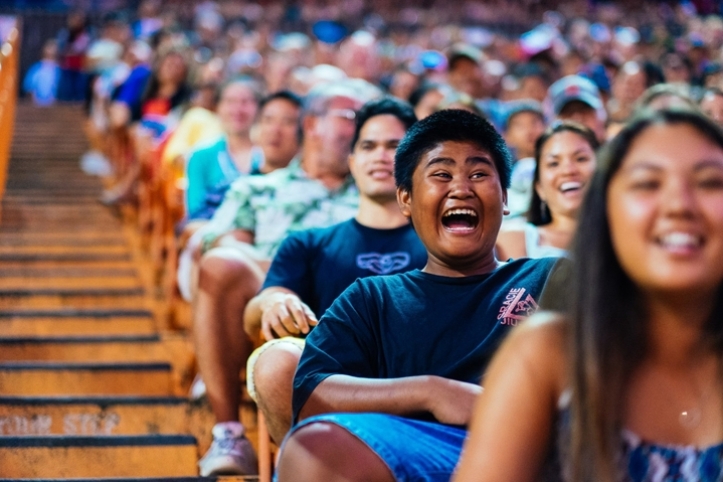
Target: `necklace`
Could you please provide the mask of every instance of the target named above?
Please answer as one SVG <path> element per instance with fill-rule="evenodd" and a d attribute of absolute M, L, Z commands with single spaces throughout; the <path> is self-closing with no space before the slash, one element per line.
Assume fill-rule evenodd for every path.
<path fill-rule="evenodd" d="M 692 390 L 697 398 L 697 402 L 694 406 L 686 408 L 678 412 L 678 423 L 684 428 L 688 430 L 695 430 L 700 424 L 703 417 L 703 409 L 714 388 L 718 384 L 714 383 L 710 384 L 705 390 L 700 390 L 700 385 L 691 373 L 690 378 Z M 669 395 L 675 391 L 666 391 L 666 397 L 671 405 L 675 405 L 679 406 L 684 404 L 679 403 L 679 399 L 675 400 Z"/>
<path fill-rule="evenodd" d="M 689 409 L 681 411 L 678 417 L 678 420 L 681 426 L 689 430 L 692 430 L 699 426 L 702 418 L 702 413 L 700 405 L 702 405 L 703 400 L 700 400 L 699 406 Z"/>

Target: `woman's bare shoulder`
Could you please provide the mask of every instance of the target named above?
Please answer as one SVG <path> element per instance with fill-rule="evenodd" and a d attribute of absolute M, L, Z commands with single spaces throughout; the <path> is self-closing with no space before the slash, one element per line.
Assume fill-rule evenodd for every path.
<path fill-rule="evenodd" d="M 533 315 L 514 329 L 506 343 L 508 353 L 523 360 L 537 372 L 544 372 L 550 375 L 555 381 L 555 385 L 561 386 L 564 382 L 567 353 L 567 320 L 562 314 L 550 311 L 542 311 Z"/>

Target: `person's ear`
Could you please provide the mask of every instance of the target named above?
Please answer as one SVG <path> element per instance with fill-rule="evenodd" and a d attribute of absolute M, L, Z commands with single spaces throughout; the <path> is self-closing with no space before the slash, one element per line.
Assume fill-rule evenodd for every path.
<path fill-rule="evenodd" d="M 355 157 L 353 153 L 352 153 L 348 155 L 348 163 L 349 169 L 352 175 L 353 177 L 354 175 L 355 166 L 356 162 Z"/>
<path fill-rule="evenodd" d="M 398 204 L 403 215 L 408 218 L 411 218 L 411 192 L 401 187 L 397 187 L 397 198 Z"/>
<path fill-rule="evenodd" d="M 508 194 L 507 189 L 503 189 L 503 215 L 509 215 L 511 211 L 510 210 L 508 206 Z"/>

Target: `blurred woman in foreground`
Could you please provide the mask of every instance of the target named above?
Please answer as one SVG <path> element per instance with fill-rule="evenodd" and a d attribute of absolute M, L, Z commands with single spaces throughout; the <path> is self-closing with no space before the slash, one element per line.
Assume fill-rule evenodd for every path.
<path fill-rule="evenodd" d="M 527 217 L 527 224 L 501 230 L 497 242 L 497 255 L 500 260 L 525 257 L 534 258 L 550 256 L 564 256 L 574 233 L 584 193 L 596 166 L 595 151 L 598 145 L 594 132 L 581 124 L 570 121 L 560 121 L 548 128 L 536 142 L 535 151 L 536 168 L 534 174 L 532 197 Z"/>
<path fill-rule="evenodd" d="M 711 121 L 695 112 L 658 111 L 632 122 L 603 151 L 581 213 L 573 254 L 575 261 L 570 309 L 566 315 L 537 314 L 509 337 L 496 356 L 484 380 L 485 392 L 481 394 L 455 482 L 486 481 L 707 481 L 720 480 L 723 467 L 723 388 L 721 367 L 723 355 L 723 132 Z"/>

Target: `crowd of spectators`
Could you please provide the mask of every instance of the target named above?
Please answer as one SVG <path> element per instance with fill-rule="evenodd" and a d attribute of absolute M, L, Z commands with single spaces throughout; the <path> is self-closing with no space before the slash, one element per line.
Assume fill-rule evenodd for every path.
<path fill-rule="evenodd" d="M 191 395 L 208 397 L 216 419 L 213 444 L 200 463 L 202 475 L 256 472 L 256 462 L 238 413 L 244 367 L 248 367 L 247 389 L 264 414 L 271 436 L 279 445 L 295 423 L 324 412 L 379 411 L 399 415 L 422 412 L 450 425 L 466 425 L 481 373 L 507 330 L 534 311 L 556 268 L 551 258 L 564 258 L 574 238 L 585 193 L 596 172 L 598 147 L 615 138 L 638 113 L 684 109 L 723 125 L 723 22 L 717 2 L 573 2 L 503 1 L 399 7 L 387 2 L 355 0 L 297 4 L 142 0 L 138 11 L 110 10 L 94 25 L 81 11 L 68 15 L 67 28 L 44 46 L 42 60 L 28 72 L 23 87 L 38 105 L 84 100 L 88 115 L 85 128 L 92 148 L 81 159 L 82 168 L 108 182 L 101 201 L 107 204 L 143 203 L 148 169 L 166 172 L 185 195 L 185 217 L 174 226 L 181 246 L 176 284 L 193 308 L 193 338 L 200 370 Z M 353 432 L 358 423 L 382 445 L 369 445 L 380 454 L 389 448 L 383 437 L 391 428 L 421 443 L 450 442 L 454 469 L 465 431 L 433 432 L 395 419 L 323 419 Z M 309 447 L 333 443 L 352 453 L 359 447 L 336 432 L 313 433 L 303 422 L 280 465 L 282 480 L 294 480 Z M 455 201 L 443 210 L 436 206 L 443 179 L 469 174 L 470 179 L 494 178 L 498 189 L 455 186 L 444 199 Z M 482 343 L 475 343 L 479 324 L 456 324 L 457 336 L 471 343 L 456 343 L 443 324 L 490 318 Z M 445 403 L 413 405 L 405 396 L 422 391 L 449 391 Z M 308 480 L 328 480 L 325 470 L 347 471 L 343 460 L 308 468 Z M 388 328 L 406 315 L 434 319 L 434 324 Z M 405 389 L 369 379 L 411 379 Z M 446 240 L 437 231 L 474 239 L 472 244 Z M 445 164 L 449 171 L 425 174 L 433 164 Z M 376 477 L 378 467 L 369 462 L 365 474 Z M 416 477 L 410 472 L 393 470 L 396 477 Z M 499 268 L 496 260 L 517 259 Z M 465 201 L 479 195 L 483 205 Z M 432 457 L 426 463 L 450 464 Z M 434 333 L 423 340 L 418 330 Z"/>

